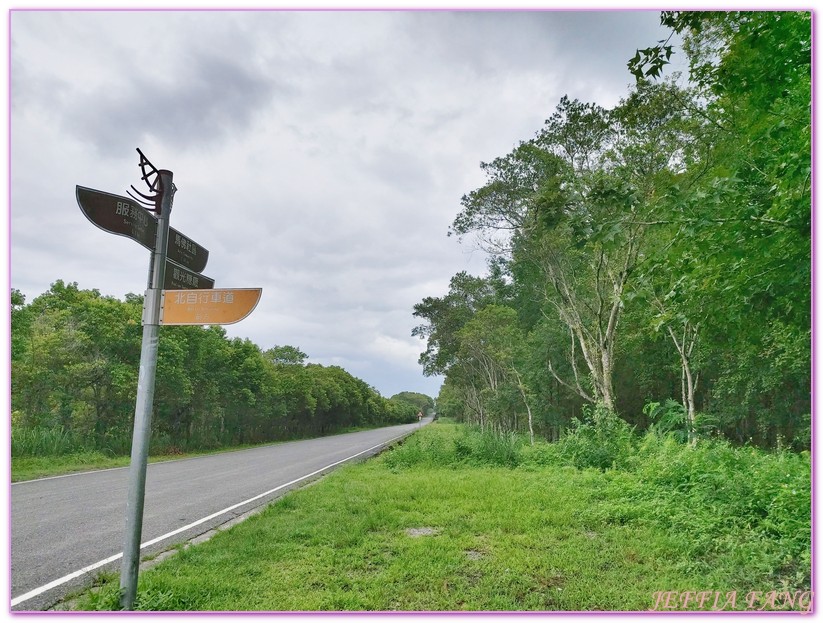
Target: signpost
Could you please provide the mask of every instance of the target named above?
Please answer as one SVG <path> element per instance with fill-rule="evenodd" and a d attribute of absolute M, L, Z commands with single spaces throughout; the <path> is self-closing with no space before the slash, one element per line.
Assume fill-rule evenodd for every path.
<path fill-rule="evenodd" d="M 214 285 L 214 280 L 201 274 L 193 272 L 174 263 L 167 258 L 166 267 L 163 286 L 164 290 L 199 289 L 211 289 Z"/>
<path fill-rule="evenodd" d="M 250 289 L 177 290 L 172 292 L 164 292 L 161 302 L 160 325 L 169 325 L 233 324 L 243 319 L 253 311 L 259 301 L 262 289 Z"/>
<path fill-rule="evenodd" d="M 167 257 L 171 260 L 182 266 L 186 267 L 196 272 L 200 272 L 205 268 L 209 254 L 208 250 L 202 247 L 189 238 L 181 234 L 175 229 L 170 227 L 168 240 Z"/>
<path fill-rule="evenodd" d="M 85 216 L 95 225 L 106 231 L 131 238 L 150 250 L 154 250 L 157 232 L 157 218 L 150 212 L 130 198 L 84 187 L 77 185 L 76 190 L 77 201 Z M 167 257 L 179 265 L 200 273 L 205 267 L 210 252 L 172 227 L 168 227 Z"/>
<path fill-rule="evenodd" d="M 143 337 L 140 360 L 126 512 L 126 520 L 120 586 L 122 608 L 131 611 L 136 596 L 147 464 L 158 348 L 158 333 L 160 324 L 176 325 L 230 324 L 241 320 L 253 311 L 260 299 L 261 289 L 213 289 L 215 281 L 199 273 L 206 267 L 209 251 L 168 225 L 175 188 L 171 171 L 155 169 L 138 148 L 142 177 L 153 195 L 145 195 L 131 187 L 153 207 L 156 216 L 137 200 L 80 186 L 76 186 L 76 198 L 82 212 L 95 225 L 108 232 L 131 238 L 152 252 L 143 310 Z"/>
<path fill-rule="evenodd" d="M 145 294 L 143 312 L 143 335 L 139 371 L 129 477 L 129 489 L 127 499 L 124 544 L 120 583 L 121 605 L 125 610 L 131 610 L 136 596 L 145 488 L 146 472 L 150 435 L 158 346 L 158 337 L 160 306 L 160 286 L 164 280 L 166 264 L 166 247 L 174 186 L 172 182 L 173 173 L 162 169 L 158 174 L 159 187 L 158 191 L 160 211 L 152 254 L 148 287 Z"/>
<path fill-rule="evenodd" d="M 76 186 L 76 195 L 78 203 L 85 216 L 95 225 L 106 231 L 131 238 L 150 250 L 154 250 L 157 233 L 157 218 L 140 205 L 136 205 L 132 199 L 83 187 Z"/>

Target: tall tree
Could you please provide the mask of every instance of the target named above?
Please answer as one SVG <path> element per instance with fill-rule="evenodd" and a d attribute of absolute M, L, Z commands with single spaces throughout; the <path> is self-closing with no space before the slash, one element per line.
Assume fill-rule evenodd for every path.
<path fill-rule="evenodd" d="M 712 135 L 705 158 L 689 166 L 682 184 L 670 193 L 670 223 L 676 226 L 681 253 L 668 255 L 674 267 L 687 254 L 696 259 L 683 275 L 696 300 L 690 306 L 710 313 L 702 341 L 710 352 L 714 370 L 710 397 L 727 405 L 730 429 L 739 439 L 767 436 L 772 444 L 779 429 L 795 434 L 809 410 L 808 389 L 810 381 L 811 129 L 811 16 L 809 12 L 663 12 L 661 22 L 683 37 L 692 83 L 699 89 L 701 106 L 694 109 Z M 653 46 L 639 52 L 631 64 L 637 75 L 663 66 L 676 50 Z M 763 361 L 782 361 L 781 367 L 763 365 Z"/>

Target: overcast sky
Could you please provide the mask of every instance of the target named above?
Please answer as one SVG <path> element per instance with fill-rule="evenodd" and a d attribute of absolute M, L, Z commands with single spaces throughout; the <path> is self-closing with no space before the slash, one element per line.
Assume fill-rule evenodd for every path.
<path fill-rule="evenodd" d="M 411 336 L 413 305 L 427 296 L 444 296 L 451 276 L 460 271 L 485 272 L 485 257 L 470 245 L 445 235 L 460 206 L 461 196 L 485 183 L 479 164 L 505 154 L 538 131 L 563 94 L 611 107 L 625 94 L 632 79 L 625 65 L 635 51 L 665 37 L 656 11 L 396 12 L 181 11 L 173 12 L 82 11 L 14 11 L 11 16 L 11 212 L 10 216 L 11 284 L 32 300 L 58 279 L 119 297 L 146 288 L 149 252 L 134 241 L 99 230 L 84 217 L 75 201 L 75 184 L 121 195 L 139 182 L 138 146 L 157 167 L 172 170 L 177 188 L 170 224 L 211 251 L 204 274 L 216 280 L 215 287 L 263 287 L 262 299 L 251 317 L 226 328 L 230 336 L 249 338 L 264 349 L 278 344 L 299 346 L 316 363 L 341 366 L 388 396 L 407 389 L 437 396 L 441 379 L 424 377 L 417 361 L 425 343 Z"/>

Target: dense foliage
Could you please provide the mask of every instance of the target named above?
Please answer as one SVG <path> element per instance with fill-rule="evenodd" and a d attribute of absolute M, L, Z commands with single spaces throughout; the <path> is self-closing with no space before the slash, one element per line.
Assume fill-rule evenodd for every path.
<path fill-rule="evenodd" d="M 431 397 L 417 392 L 412 392 L 404 391 L 392 396 L 391 400 L 403 402 L 410 404 L 425 415 L 434 409 L 435 403 Z"/>
<path fill-rule="evenodd" d="M 413 309 L 421 324 L 412 332 L 428 342 L 420 361 L 426 373 L 446 375 L 438 401 L 438 412 L 503 432 L 529 429 L 555 439 L 589 406 L 619 414 L 631 426 L 663 428 L 693 442 L 701 436 L 722 435 L 734 442 L 803 449 L 810 446 L 811 328 L 811 13 L 809 12 L 663 12 L 662 23 L 683 39 L 682 50 L 667 42 L 640 51 L 628 64 L 638 81 L 613 109 L 563 97 L 542 128 L 508 154 L 482 165 L 487 184 L 466 194 L 449 234 L 473 237 L 490 258 L 487 276 L 454 275 L 447 295 L 426 298 Z M 685 54 L 690 64 L 688 80 L 657 78 L 673 54 Z"/>
<path fill-rule="evenodd" d="M 442 419 L 415 432 L 376 460 L 345 468 L 318 484 L 286 495 L 263 512 L 204 543 L 185 548 L 141 576 L 136 610 L 192 611 L 250 610 L 259 611 L 636 611 L 810 611 L 814 603 L 810 580 L 810 453 L 736 447 L 723 440 L 709 440 L 692 447 L 656 430 L 641 436 L 626 430 L 625 422 L 603 411 L 559 441 L 530 443 L 525 435 L 493 433 Z M 116 575 L 101 577 L 98 588 L 83 595 L 76 609 L 119 610 L 119 586 Z M 621 429 L 620 438 L 612 447 L 611 467 L 600 470 L 602 439 Z M 675 595 L 671 603 L 659 599 L 664 592 Z"/>
<path fill-rule="evenodd" d="M 640 436 L 630 430 L 624 421 L 602 409 L 585 422 L 578 422 L 560 442 L 529 444 L 526 437 L 512 433 L 501 435 L 475 427 L 454 427 L 449 424 L 438 424 L 439 430 L 413 436 L 383 459 L 393 470 L 450 468 L 503 467 L 530 470 L 572 467 L 596 473 L 583 494 L 591 499 L 585 518 L 593 528 L 604 525 L 637 526 L 652 523 L 666 530 L 676 540 L 684 571 L 704 576 L 707 586 L 731 586 L 739 589 L 766 585 L 795 590 L 809 587 L 811 568 L 810 452 L 768 452 L 760 449 L 735 447 L 723 440 L 709 440 L 694 447 L 679 442 L 673 435 L 653 429 Z"/>
<path fill-rule="evenodd" d="M 347 428 L 415 421 L 416 407 L 405 401 L 385 399 L 376 390 L 339 367 L 304 363 L 307 355 L 294 346 L 277 346 L 265 351 L 246 339 L 229 339 L 219 326 L 162 327 L 159 341 L 152 440 L 154 450 L 167 452 L 197 450 L 327 434 Z M 102 450 L 115 454 L 127 454 L 130 446 L 142 335 L 142 297 L 128 294 L 123 301 L 59 281 L 29 304 L 17 290 L 12 295 L 12 455 L 60 455 L 81 450 Z"/>

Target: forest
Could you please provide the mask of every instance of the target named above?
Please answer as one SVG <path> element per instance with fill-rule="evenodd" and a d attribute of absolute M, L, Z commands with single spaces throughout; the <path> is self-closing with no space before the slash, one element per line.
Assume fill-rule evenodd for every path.
<path fill-rule="evenodd" d="M 283 345 L 264 350 L 247 339 L 229 338 L 220 326 L 169 326 L 160 331 L 151 442 L 152 452 L 169 454 L 324 435 L 348 429 L 413 422 L 419 409 L 431 409 L 433 399 L 406 391 L 391 399 L 339 367 L 307 363 L 308 355 L 295 346 Z M 127 455 L 130 449 L 142 335 L 142 296 L 129 294 L 122 300 L 57 280 L 49 290 L 28 303 L 17 289 L 11 292 L 12 425 L 12 456 L 68 454 L 79 451 L 101 451 L 113 455 Z"/>
<path fill-rule="evenodd" d="M 566 430 L 616 416 L 639 431 L 653 429 L 692 442 L 718 436 L 733 443 L 800 450 L 810 447 L 811 369 L 811 13 L 807 12 L 665 12 L 660 17 L 672 35 L 628 58 L 627 91 L 614 108 L 562 97 L 537 133 L 507 154 L 481 164 L 487 182 L 462 196 L 460 210 L 447 233 L 488 253 L 487 275 L 454 274 L 447 295 L 425 298 L 413 308 L 420 323 L 412 333 L 427 341 L 420 359 L 426 374 L 446 376 L 437 403 L 438 413 L 500 432 L 520 431 L 557 440 Z M 675 54 L 688 61 L 687 76 L 664 75 Z"/>
<path fill-rule="evenodd" d="M 448 234 L 489 254 L 487 275 L 454 274 L 446 295 L 422 299 L 412 310 L 419 323 L 412 333 L 424 340 L 423 374 L 445 376 L 436 412 L 498 432 L 522 432 L 555 440 L 584 422 L 616 416 L 632 428 L 670 433 L 687 442 L 710 436 L 766 448 L 809 449 L 811 441 L 811 20 L 810 12 L 685 12 L 661 12 L 661 22 L 673 35 L 628 58 L 626 94 L 612 109 L 563 96 L 535 136 L 481 167 L 487 183 L 465 194 Z M 265 349 L 213 327 L 165 327 L 160 338 L 152 438 L 154 450 L 187 451 L 326 434 L 352 427 L 408 422 L 434 406 L 430 398 L 406 392 L 390 399 L 339 367 L 311 364 L 297 346 L 283 345 Z M 29 303 L 17 289 L 11 295 L 11 390 L 13 453 L 36 452 L 35 441 L 56 437 L 59 445 L 128 453 L 140 353 L 142 296 L 131 294 L 120 300 L 60 280 Z M 663 76 L 674 54 L 688 60 L 688 76 Z"/>

